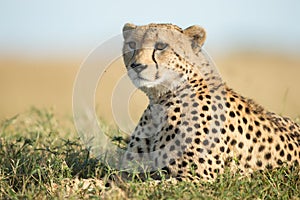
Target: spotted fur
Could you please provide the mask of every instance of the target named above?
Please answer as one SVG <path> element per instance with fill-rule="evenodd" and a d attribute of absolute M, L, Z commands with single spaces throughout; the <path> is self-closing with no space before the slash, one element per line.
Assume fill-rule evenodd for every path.
<path fill-rule="evenodd" d="M 193 180 L 197 177 L 203 179 L 209 180 L 213 179 L 227 167 L 234 171 L 238 170 L 242 173 L 248 173 L 257 170 L 272 169 L 286 164 L 291 165 L 298 164 L 300 160 L 299 141 L 300 126 L 288 118 L 282 117 L 266 110 L 255 102 L 236 93 L 223 82 L 213 63 L 203 51 L 202 46 L 205 40 L 205 30 L 198 26 L 192 26 L 184 30 L 174 25 L 168 24 L 151 24 L 144 26 L 136 26 L 132 24 L 126 24 L 123 29 L 124 42 L 123 55 L 125 64 L 132 82 L 149 96 L 149 103 L 132 135 L 122 162 L 127 168 L 131 162 L 143 163 L 149 170 L 153 171 L 162 168 L 171 176 L 179 179 L 186 178 Z"/>

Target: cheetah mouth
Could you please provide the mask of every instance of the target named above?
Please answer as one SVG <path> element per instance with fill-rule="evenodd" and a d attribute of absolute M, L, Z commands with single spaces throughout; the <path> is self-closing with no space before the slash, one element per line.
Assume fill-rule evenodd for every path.
<path fill-rule="evenodd" d="M 138 74 L 136 78 L 138 80 L 140 80 L 148 82 L 154 82 L 158 81 L 159 77 L 160 78 L 156 73 L 154 80 L 151 80 L 143 77 Z"/>

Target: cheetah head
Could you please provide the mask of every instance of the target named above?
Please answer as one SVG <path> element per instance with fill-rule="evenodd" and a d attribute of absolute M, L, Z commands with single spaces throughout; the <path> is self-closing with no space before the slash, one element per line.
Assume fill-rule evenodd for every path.
<path fill-rule="evenodd" d="M 185 29 L 184 30 L 175 25 L 169 24 L 151 24 L 143 26 L 138 26 L 126 23 L 123 28 L 124 45 L 123 46 L 123 58 L 130 78 L 135 86 L 141 89 L 147 93 L 152 89 L 158 88 L 159 91 L 166 90 L 171 90 L 179 84 L 183 82 L 187 79 L 186 75 L 191 69 L 188 68 L 188 63 L 193 63 L 193 57 L 198 56 L 206 37 L 205 30 L 198 26 L 192 26 Z"/>

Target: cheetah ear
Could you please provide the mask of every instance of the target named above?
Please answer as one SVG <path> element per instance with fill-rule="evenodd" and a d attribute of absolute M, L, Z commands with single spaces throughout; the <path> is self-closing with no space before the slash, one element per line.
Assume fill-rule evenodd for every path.
<path fill-rule="evenodd" d="M 190 38 L 191 38 L 192 45 L 192 49 L 196 52 L 199 52 L 204 43 L 204 42 L 206 38 L 206 33 L 205 29 L 199 26 L 195 25 L 187 28 L 183 31 L 184 34 Z"/>
<path fill-rule="evenodd" d="M 131 30 L 132 30 L 136 28 L 136 25 L 130 23 L 126 23 L 123 27 L 123 35 L 124 39 L 128 38 L 129 34 L 130 36 Z"/>

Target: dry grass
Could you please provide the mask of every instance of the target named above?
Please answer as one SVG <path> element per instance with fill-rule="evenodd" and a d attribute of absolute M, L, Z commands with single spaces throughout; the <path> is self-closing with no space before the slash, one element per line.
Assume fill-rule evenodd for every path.
<path fill-rule="evenodd" d="M 155 182 L 149 178 L 144 182 L 137 180 L 123 181 L 118 178 L 118 171 L 92 157 L 74 134 L 64 127 L 60 123 L 50 111 L 33 109 L 13 118 L 0 122 L 0 199 L 115 199 L 300 199 L 299 186 L 300 188 L 299 169 L 288 169 L 284 168 L 254 174 L 251 178 L 242 176 L 238 174 L 232 174 L 228 171 L 224 174 L 219 176 L 215 182 L 200 182 L 196 184 L 189 182 L 181 182 L 167 181 Z"/>
<path fill-rule="evenodd" d="M 0 119 L 6 118 L 27 110 L 30 106 L 45 107 L 53 107 L 56 115 L 71 115 L 72 107 L 72 95 L 73 85 L 82 60 L 67 60 L 55 59 L 49 60 L 37 59 L 33 60 L 16 57 L 9 58 L 0 58 L 0 91 L 1 95 L 0 102 Z M 216 63 L 225 81 L 232 87 L 244 95 L 252 98 L 269 109 L 288 116 L 295 118 L 300 114 L 300 106 L 299 102 L 300 96 L 300 80 L 298 77 L 300 73 L 300 59 L 272 54 L 248 53 L 241 53 L 223 57 L 218 57 L 214 56 Z M 98 114 L 108 122 L 112 122 L 112 117 L 110 109 L 110 102 L 111 92 L 121 75 L 125 73 L 125 68 L 123 67 L 122 60 L 119 60 L 107 69 L 104 77 L 101 78 L 96 98 Z M 138 91 L 131 100 L 130 109 L 135 122 L 139 117 L 146 105 L 147 99 Z"/>

